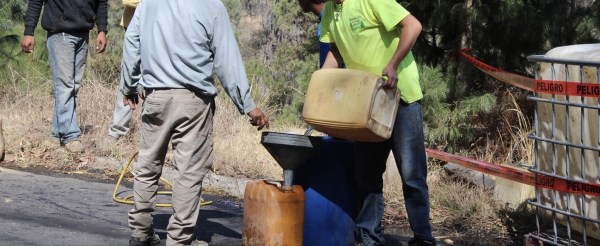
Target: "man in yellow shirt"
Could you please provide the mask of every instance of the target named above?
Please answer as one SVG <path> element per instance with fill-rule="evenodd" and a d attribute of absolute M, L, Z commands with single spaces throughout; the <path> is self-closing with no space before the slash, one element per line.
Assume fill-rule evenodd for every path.
<path fill-rule="evenodd" d="M 320 41 L 333 44 L 322 68 L 340 68 L 343 61 L 349 69 L 366 71 L 388 77 L 385 86 L 389 88 L 398 87 L 401 92 L 401 100 L 391 138 L 383 142 L 373 143 L 355 142 L 355 175 L 357 183 L 360 211 L 356 220 L 355 245 L 380 245 L 384 243 L 381 222 L 384 208 L 383 195 L 383 175 L 390 149 L 393 153 L 403 182 L 403 193 L 409 221 L 414 236 L 408 245 L 436 245 L 429 220 L 430 208 L 426 179 L 427 175 L 427 163 L 424 143 L 423 120 L 423 112 L 420 100 L 423 96 L 419 82 L 419 74 L 411 50 L 422 28 L 420 22 L 394 0 L 336 0 L 326 3 L 321 23 L 321 36 Z"/>
<path fill-rule="evenodd" d="M 108 139 L 109 144 L 115 143 L 120 137 L 128 133 L 132 116 L 132 110 L 129 106 L 124 103 L 123 96 L 122 92 L 117 92 L 117 98 L 115 103 L 115 107 L 113 115 L 113 123 L 109 126 Z M 136 8 L 140 0 L 122 0 L 125 7 L 120 25 L 126 30 L 132 18 Z"/>

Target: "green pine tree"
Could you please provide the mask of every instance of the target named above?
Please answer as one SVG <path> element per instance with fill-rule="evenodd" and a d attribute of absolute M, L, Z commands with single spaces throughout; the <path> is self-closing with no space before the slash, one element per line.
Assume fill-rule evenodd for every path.
<path fill-rule="evenodd" d="M 20 52 L 20 35 L 14 34 L 13 30 L 14 26 L 18 24 L 24 19 L 26 11 L 26 6 L 22 1 L 16 0 L 0 0 L 0 66 L 4 66 Z"/>

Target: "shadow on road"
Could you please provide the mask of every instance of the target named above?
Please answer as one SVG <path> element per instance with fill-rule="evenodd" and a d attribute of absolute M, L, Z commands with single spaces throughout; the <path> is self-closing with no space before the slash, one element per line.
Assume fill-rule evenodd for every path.
<path fill-rule="evenodd" d="M 212 210 L 201 210 L 200 213 L 195 231 L 197 238 L 210 243 L 214 235 L 217 234 L 229 238 L 241 239 L 242 237 L 241 233 L 231 229 L 220 223 L 214 221 L 215 219 L 222 220 L 240 220 L 240 215 L 236 213 L 232 213 Z M 155 214 L 153 218 L 154 226 L 161 239 L 166 239 L 167 236 L 166 231 L 171 215 L 170 213 L 168 214 Z"/>

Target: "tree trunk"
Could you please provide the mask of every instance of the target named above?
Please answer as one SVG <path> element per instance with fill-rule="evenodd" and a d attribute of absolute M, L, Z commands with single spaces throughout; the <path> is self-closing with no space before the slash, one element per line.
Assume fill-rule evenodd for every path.
<path fill-rule="evenodd" d="M 460 100 L 465 96 L 465 92 L 470 90 L 472 86 L 473 82 L 472 73 L 472 65 L 468 63 L 465 59 L 461 59 L 458 61 L 457 76 L 457 82 L 455 94 L 456 98 Z M 460 23 L 461 27 L 460 39 L 460 49 L 472 48 L 472 20 L 470 12 L 473 4 L 473 0 L 465 0 L 465 16 L 463 17 L 464 23 Z"/>
<path fill-rule="evenodd" d="M 566 45 L 570 45 L 575 44 L 576 29 L 575 25 L 575 21 L 576 15 L 575 17 L 576 11 L 576 7 L 575 0 L 571 0 L 570 2 L 570 6 L 568 6 L 568 11 L 565 11 L 566 15 L 566 37 L 565 42 L 566 40 Z"/>
<path fill-rule="evenodd" d="M 432 28 L 432 35 L 431 40 L 433 47 L 433 51 L 436 51 L 437 54 L 438 46 L 437 41 L 437 37 L 436 28 L 434 24 L 433 23 L 431 24 Z M 438 64 L 439 59 L 437 55 L 434 55 L 432 60 L 434 66 L 437 66 Z"/>

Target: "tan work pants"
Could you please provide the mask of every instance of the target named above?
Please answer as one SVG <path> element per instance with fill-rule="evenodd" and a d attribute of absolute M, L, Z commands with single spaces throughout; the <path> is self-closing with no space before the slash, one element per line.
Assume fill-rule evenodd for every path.
<path fill-rule="evenodd" d="M 214 101 L 212 97 L 202 96 L 186 89 L 147 89 L 142 114 L 142 129 L 138 159 L 138 164 L 135 169 L 134 190 L 134 208 L 129 211 L 129 225 L 133 232 L 133 237 L 145 237 L 153 233 L 153 219 L 152 214 L 155 210 L 157 189 L 169 143 L 171 140 L 174 156 L 174 165 L 178 171 L 172 186 L 173 192 L 172 196 L 173 214 L 169 219 L 167 245 L 179 245 L 187 243 L 195 239 L 194 231 L 200 208 L 200 199 L 202 180 L 212 165 Z"/>

